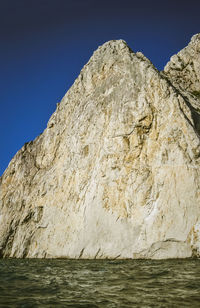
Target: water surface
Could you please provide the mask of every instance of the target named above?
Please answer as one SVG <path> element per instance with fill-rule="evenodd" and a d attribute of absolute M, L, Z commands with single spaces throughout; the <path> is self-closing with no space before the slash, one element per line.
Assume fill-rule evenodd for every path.
<path fill-rule="evenodd" d="M 56 259 L 52 260 L 44 259 L 31 260 L 25 259 L 20 260 L 16 259 L 0 259 L 0 307 L 83 307 L 87 308 L 98 307 L 160 307 L 200 307 L 200 260 L 166 260 L 162 261 L 142 260 L 74 260 Z"/>

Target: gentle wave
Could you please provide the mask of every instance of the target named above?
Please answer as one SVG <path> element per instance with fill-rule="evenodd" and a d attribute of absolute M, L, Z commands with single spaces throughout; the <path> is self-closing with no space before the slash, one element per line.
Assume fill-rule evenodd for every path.
<path fill-rule="evenodd" d="M 124 307 L 200 307 L 200 260 L 193 260 L 191 259 L 181 260 L 91 260 L 39 259 L 35 260 L 25 259 L 0 259 L 0 307 L 86 307 L 84 308 Z"/>

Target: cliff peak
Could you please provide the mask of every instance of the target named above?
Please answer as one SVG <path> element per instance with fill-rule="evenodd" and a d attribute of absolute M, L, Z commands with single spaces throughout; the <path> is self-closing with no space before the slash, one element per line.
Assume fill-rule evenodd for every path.
<path fill-rule="evenodd" d="M 97 49 L 57 108 L 44 132 L 32 142 L 26 144 L 15 156 L 2 176 L 0 184 L 0 256 L 5 257 L 16 257 L 119 258 L 183 258 L 200 255 L 200 196 L 199 192 L 200 182 L 200 147 L 198 131 L 199 115 L 198 107 L 199 75 L 199 54 L 193 46 L 198 46 L 199 35 L 196 35 L 188 46 L 170 60 L 163 73 L 158 72 L 142 53 L 133 53 L 123 40 L 113 40 L 105 43 Z"/>

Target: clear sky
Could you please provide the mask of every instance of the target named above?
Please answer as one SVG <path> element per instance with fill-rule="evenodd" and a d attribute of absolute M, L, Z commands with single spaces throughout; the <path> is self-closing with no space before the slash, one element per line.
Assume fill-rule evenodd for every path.
<path fill-rule="evenodd" d="M 200 32 L 200 0 L 194 0 L 136 0 L 24 0 L 0 0 L 0 145 L 0 176 L 16 152 L 22 147 L 25 142 L 32 140 L 44 130 L 50 116 L 56 108 L 56 103 L 60 101 L 66 92 L 73 83 L 83 66 L 89 59 L 98 46 L 111 39 L 124 39 L 134 51 L 142 51 L 160 71 L 172 55 L 187 45 L 192 35 Z"/>

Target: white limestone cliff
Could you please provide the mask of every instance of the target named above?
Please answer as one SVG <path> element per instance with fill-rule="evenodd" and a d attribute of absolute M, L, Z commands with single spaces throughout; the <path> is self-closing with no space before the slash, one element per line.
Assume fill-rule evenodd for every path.
<path fill-rule="evenodd" d="M 200 255 L 200 159 L 198 93 L 200 77 L 198 63 L 191 67 L 189 78 L 186 70 L 173 70 L 177 63 L 173 59 L 161 74 L 141 53 L 133 53 L 123 40 L 107 42 L 97 49 L 61 102 L 52 116 L 44 132 L 33 141 L 25 144 L 12 160 L 0 180 L 0 249 L 2 257 L 32 257 L 105 258 L 181 258 Z M 189 56 L 191 62 L 199 56 L 200 43 L 198 35 L 189 45 L 195 41 L 195 48 Z M 188 84 L 190 79 L 194 85 Z"/>

